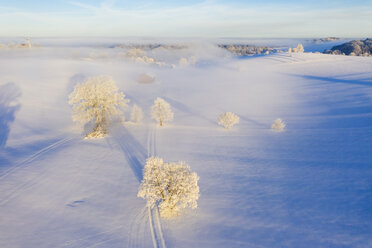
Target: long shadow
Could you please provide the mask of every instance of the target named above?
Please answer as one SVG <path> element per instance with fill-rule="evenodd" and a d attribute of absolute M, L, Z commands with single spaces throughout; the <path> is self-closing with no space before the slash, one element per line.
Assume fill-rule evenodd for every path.
<path fill-rule="evenodd" d="M 214 125 L 215 123 L 215 121 L 213 121 L 207 118 L 201 114 L 197 112 L 188 106 L 178 101 L 168 97 L 163 96 L 163 100 L 164 99 L 172 105 L 170 106 L 173 106 L 181 111 L 192 115 L 197 116 L 200 118 L 201 118 Z"/>
<path fill-rule="evenodd" d="M 326 107 L 326 111 L 315 114 L 318 116 L 326 116 L 349 115 L 364 114 L 368 114 L 372 113 L 372 107 L 370 104 L 370 98 L 367 93 L 367 92 L 359 90 L 357 92 L 352 90 L 342 90 L 342 88 L 330 87 L 331 91 L 322 93 L 324 97 L 322 101 L 317 101 L 311 102 L 312 108 L 319 107 Z M 366 90 L 372 86 L 372 81 L 370 81 L 370 78 L 366 78 L 357 80 L 350 79 L 350 80 L 336 78 L 305 75 L 300 75 L 290 74 L 293 76 L 302 78 L 307 79 L 314 80 L 314 83 L 311 83 L 311 87 L 321 87 L 334 85 L 335 86 L 354 86 L 358 86 L 365 87 Z M 343 97 L 329 97 L 329 94 L 337 94 L 342 91 Z"/>
<path fill-rule="evenodd" d="M 86 81 L 87 77 L 85 75 L 81 74 L 77 74 L 73 75 L 70 79 L 68 84 L 66 88 L 66 90 L 68 94 L 72 93 L 75 87 L 78 83 L 84 83 L 82 82 Z"/>
<path fill-rule="evenodd" d="M 125 127 L 121 126 L 118 126 L 112 129 L 112 137 L 117 143 L 123 152 L 128 162 L 128 163 L 136 177 L 139 182 L 141 182 L 143 178 L 143 165 L 145 164 L 147 156 L 147 151 L 129 131 Z"/>
<path fill-rule="evenodd" d="M 22 93 L 19 87 L 14 83 L 10 82 L 0 86 L 0 148 L 5 146 L 9 135 L 11 123 L 15 120 L 15 113 L 19 110 L 21 106 L 18 102 L 18 100 Z"/>
<path fill-rule="evenodd" d="M 250 55 L 240 55 L 236 57 L 240 60 L 245 60 L 252 59 L 260 57 L 268 56 L 269 55 L 261 54 L 254 54 Z"/>
<path fill-rule="evenodd" d="M 339 83 L 343 84 L 356 85 L 372 87 L 372 82 L 368 81 L 368 79 L 366 80 L 353 80 L 341 79 L 329 77 L 324 77 L 308 75 L 298 75 L 292 74 L 292 76 L 300 77 L 306 79 L 313 80 L 322 81 L 330 83 Z"/>
<path fill-rule="evenodd" d="M 247 122 L 249 122 L 261 128 L 267 128 L 268 125 L 264 123 L 259 122 L 250 118 L 248 118 L 244 116 L 239 116 L 241 120 L 243 120 Z"/>
<path fill-rule="evenodd" d="M 351 73 L 343 74 L 339 76 L 346 77 L 360 76 L 363 75 L 372 75 L 372 71 L 366 71 L 368 72 L 363 72 Z M 369 79 L 364 79 L 367 80 L 372 80 L 372 78 L 367 78 Z"/>
<path fill-rule="evenodd" d="M 173 106 L 181 111 L 198 117 L 203 119 L 211 124 L 215 125 L 217 121 L 213 121 L 207 118 L 186 105 L 178 101 L 168 97 L 162 97 L 172 105 L 170 106 Z M 249 122 L 257 126 L 265 128 L 268 125 L 264 125 L 266 124 L 254 120 L 243 116 L 238 116 L 243 120 Z"/>

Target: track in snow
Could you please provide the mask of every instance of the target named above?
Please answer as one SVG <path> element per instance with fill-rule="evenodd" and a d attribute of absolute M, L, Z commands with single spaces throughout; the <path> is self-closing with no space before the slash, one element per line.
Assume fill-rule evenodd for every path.
<path fill-rule="evenodd" d="M 150 225 L 152 236 L 154 248 L 161 247 L 165 248 L 166 247 L 163 233 L 160 220 L 159 211 L 157 206 L 155 206 L 152 210 L 149 206 L 148 208 L 148 212 Z M 157 151 L 156 150 L 156 127 L 153 127 L 149 133 L 148 140 L 148 144 L 147 142 L 148 148 L 147 147 L 148 152 L 148 157 L 152 156 L 156 156 Z"/>
<path fill-rule="evenodd" d="M 123 152 L 127 161 L 140 184 L 143 178 L 142 170 L 147 158 L 152 156 L 156 156 L 156 127 L 151 128 L 148 132 L 147 145 L 147 153 L 145 148 L 132 136 L 128 130 L 123 127 L 119 127 L 115 132 L 114 139 L 119 146 Z M 154 209 L 148 208 L 148 214 L 150 229 L 154 248 L 166 248 L 165 242 L 160 220 L 159 211 L 157 207 L 153 208 Z M 132 241 L 129 243 L 133 243 Z M 135 232 L 139 233 L 138 231 Z"/>
<path fill-rule="evenodd" d="M 21 162 L 12 167 L 6 171 L 0 176 L 0 180 L 3 179 L 13 173 L 22 168 L 23 168 L 41 156 L 46 154 L 65 144 L 74 140 L 76 139 L 74 138 L 68 137 L 59 140 L 48 146 L 36 152 Z M 43 177 L 46 172 L 47 171 L 43 171 L 43 173 L 37 175 L 30 180 L 27 181 L 23 183 L 4 196 L 0 199 L 0 206 L 4 205 L 5 204 L 10 200 L 14 198 L 21 193 L 30 188 L 34 185 L 38 183 L 40 181 L 39 179 Z"/>
<path fill-rule="evenodd" d="M 118 226 L 117 226 L 109 230 L 101 232 L 96 233 L 85 237 L 72 240 L 69 240 L 61 244 L 62 245 L 57 247 L 61 248 L 66 247 L 77 247 L 78 244 L 84 241 L 86 241 L 90 240 L 94 238 L 100 238 L 104 236 L 106 234 L 108 234 L 114 231 L 116 231 L 122 228 L 122 225 Z M 98 245 L 100 245 L 116 239 L 116 236 L 115 238 L 103 240 L 97 243 L 95 243 L 89 246 L 85 246 L 85 248 L 89 248 L 94 247 Z"/>
<path fill-rule="evenodd" d="M 148 215 L 147 211 L 148 211 L 147 207 L 145 206 L 141 209 L 140 209 L 131 221 L 130 226 L 129 224 L 130 228 L 128 235 L 128 239 L 126 247 L 130 248 L 133 247 L 137 248 L 142 247 L 146 247 L 144 242 L 146 234 L 144 231 L 145 230 L 147 225 L 148 225 L 146 216 Z"/>
<path fill-rule="evenodd" d="M 68 142 L 73 140 L 75 138 L 68 137 L 66 138 L 60 139 L 57 141 L 46 147 L 38 151 L 31 155 L 27 158 L 21 162 L 13 166 L 4 172 L 2 173 L 4 174 L 0 175 L 0 180 L 19 169 L 23 167 L 22 166 L 30 163 L 40 156 L 49 152 L 64 144 L 68 143 Z"/>

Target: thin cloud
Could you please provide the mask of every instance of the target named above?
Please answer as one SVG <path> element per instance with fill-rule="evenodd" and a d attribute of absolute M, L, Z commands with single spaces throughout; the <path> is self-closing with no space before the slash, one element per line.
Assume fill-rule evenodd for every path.
<path fill-rule="evenodd" d="M 215 3 L 210 1 L 181 6 L 162 8 L 158 7 L 135 9 L 116 8 L 116 1 L 104 1 L 97 5 L 92 5 L 74 1 L 68 3 L 79 8 L 73 12 L 58 13 L 39 13 L 23 11 L 2 11 L 0 6 L 0 27 L 2 31 L 2 36 L 9 35 L 19 35 L 42 36 L 54 35 L 63 36 L 75 35 L 88 36 L 211 36 L 272 37 L 303 37 L 331 35 L 342 36 L 366 36 L 371 35 L 372 25 L 372 10 L 360 7 L 344 9 L 308 10 L 296 6 L 290 7 L 286 6 L 282 7 L 271 5 L 267 7 L 246 7 Z M 59 27 L 57 31 L 40 24 L 42 22 Z M 8 28 L 13 21 L 12 28 Z"/>

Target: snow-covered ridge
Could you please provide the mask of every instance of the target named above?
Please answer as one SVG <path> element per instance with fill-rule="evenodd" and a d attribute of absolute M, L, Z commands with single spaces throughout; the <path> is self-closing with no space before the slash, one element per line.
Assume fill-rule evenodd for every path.
<path fill-rule="evenodd" d="M 362 40 L 355 40 L 339 45 L 332 47 L 330 51 L 329 49 L 323 53 L 330 54 L 340 55 L 361 56 L 372 56 L 372 39 L 368 39 Z"/>

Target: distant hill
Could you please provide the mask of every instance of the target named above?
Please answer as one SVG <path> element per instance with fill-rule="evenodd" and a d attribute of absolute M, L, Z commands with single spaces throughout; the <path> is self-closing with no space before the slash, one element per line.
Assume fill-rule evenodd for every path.
<path fill-rule="evenodd" d="M 367 38 L 366 40 L 355 40 L 339 45 L 332 47 L 332 49 L 324 52 L 326 54 L 346 55 L 355 56 L 372 56 L 372 39 Z"/>
<path fill-rule="evenodd" d="M 337 41 L 342 39 L 338 37 L 325 37 L 327 38 L 324 38 L 312 39 L 308 41 L 314 43 L 320 44 L 318 43 L 331 42 Z"/>
<path fill-rule="evenodd" d="M 218 47 L 225 49 L 237 56 L 248 56 L 262 54 L 267 54 L 271 53 L 280 52 L 277 49 L 265 46 L 258 46 L 242 44 L 219 44 Z"/>

